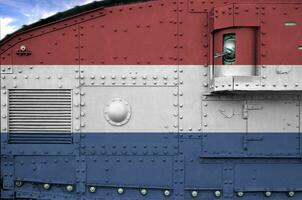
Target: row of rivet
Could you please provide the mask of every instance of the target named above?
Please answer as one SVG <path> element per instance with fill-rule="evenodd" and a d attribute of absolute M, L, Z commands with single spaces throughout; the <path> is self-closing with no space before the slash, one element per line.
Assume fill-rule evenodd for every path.
<path fill-rule="evenodd" d="M 241 86 L 250 87 L 250 86 L 252 87 L 256 86 L 255 87 L 263 86 L 261 87 L 267 87 L 270 85 L 268 84 L 263 83 L 261 84 L 257 83 L 253 84 L 247 83 L 238 84 L 240 83 L 235 83 L 236 88 L 237 87 Z M 218 88 L 232 87 L 232 84 L 222 84 L 220 85 L 211 85 L 210 87 L 211 89 Z M 283 82 L 282 87 L 288 87 L 291 86 L 287 83 L 284 83 Z M 299 83 L 294 83 L 293 86 L 295 87 L 299 87 Z M 275 87 L 279 86 L 275 83 L 270 84 L 274 87 Z M 203 85 L 206 87 L 207 87 L 207 85 Z"/>
<path fill-rule="evenodd" d="M 74 186 L 72 185 L 66 185 L 65 187 L 66 191 L 71 192 L 74 190 Z M 94 193 L 98 190 L 97 189 L 95 186 L 90 186 L 89 188 L 89 192 Z M 120 195 L 124 194 L 125 191 L 124 188 L 117 188 L 117 193 Z M 43 184 L 43 186 L 44 190 L 49 190 L 51 187 L 52 186 L 48 183 Z M 148 190 L 146 189 L 141 189 L 140 192 L 140 194 L 144 196 L 148 194 Z M 164 196 L 170 196 L 171 193 L 170 190 L 164 190 L 163 193 Z M 16 181 L 15 184 L 17 187 L 21 187 L 23 186 L 23 182 L 21 181 Z"/>
<path fill-rule="evenodd" d="M 220 191 L 215 191 L 214 194 L 215 197 L 220 197 L 222 196 L 222 192 Z M 198 196 L 198 192 L 194 190 L 194 191 L 191 192 L 191 196 L 194 198 L 196 198 Z M 264 196 L 266 197 L 270 197 L 272 196 L 272 192 L 268 191 L 266 191 L 265 193 L 264 191 Z M 295 196 L 295 192 L 294 191 L 290 191 L 286 194 L 290 197 L 294 197 Z M 244 197 L 245 193 L 241 191 L 240 191 L 235 194 L 239 197 Z"/>
<path fill-rule="evenodd" d="M 66 185 L 65 187 L 66 191 L 71 192 L 74 190 L 74 186 L 72 185 Z M 45 183 L 44 185 L 43 183 L 43 187 L 45 190 L 49 190 L 51 187 L 51 185 L 47 183 Z M 24 183 L 21 181 L 16 181 L 15 184 L 17 187 L 22 187 Z"/>

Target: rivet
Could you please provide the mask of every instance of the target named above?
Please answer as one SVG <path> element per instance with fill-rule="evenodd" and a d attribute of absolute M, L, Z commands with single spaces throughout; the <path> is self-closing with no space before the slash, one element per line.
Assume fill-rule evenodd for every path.
<path fill-rule="evenodd" d="M 89 190 L 91 193 L 95 193 L 96 191 L 96 187 L 92 186 L 88 188 L 90 189 Z"/>
<path fill-rule="evenodd" d="M 124 193 L 124 189 L 122 188 L 118 188 L 117 191 L 118 194 L 123 194 Z"/>
<path fill-rule="evenodd" d="M 16 181 L 15 184 L 17 187 L 21 187 L 23 184 L 23 182 L 21 181 Z"/>
<path fill-rule="evenodd" d="M 194 198 L 198 196 L 198 192 L 196 191 L 192 191 L 191 194 L 192 197 Z"/>
<path fill-rule="evenodd" d="M 165 190 L 164 192 L 164 196 L 170 196 L 170 191 L 169 190 Z"/>
<path fill-rule="evenodd" d="M 237 192 L 237 196 L 239 197 L 243 197 L 244 196 L 244 192 Z"/>
<path fill-rule="evenodd" d="M 266 197 L 270 197 L 272 194 L 270 191 L 266 191 L 265 194 Z"/>
<path fill-rule="evenodd" d="M 72 185 L 68 185 L 67 184 L 66 189 L 68 192 L 72 192 L 74 188 L 73 187 Z"/>
<path fill-rule="evenodd" d="M 204 83 L 204 85 L 203 83 L 204 87 L 208 87 L 208 83 Z"/>
<path fill-rule="evenodd" d="M 290 191 L 289 193 L 288 191 L 288 196 L 290 197 L 294 197 L 295 196 L 295 192 L 294 191 Z"/>
<path fill-rule="evenodd" d="M 95 76 L 92 76 L 89 78 L 94 79 L 95 79 Z"/>
<path fill-rule="evenodd" d="M 42 187 L 46 190 L 49 190 L 51 186 L 49 185 L 51 184 L 46 183 L 42 185 L 44 186 Z"/>
<path fill-rule="evenodd" d="M 221 197 L 221 192 L 219 191 L 215 191 L 214 193 L 215 197 Z"/>
<path fill-rule="evenodd" d="M 17 77 L 15 76 L 13 76 L 13 79 L 17 79 Z"/>
<path fill-rule="evenodd" d="M 25 52 L 27 49 L 28 48 L 24 45 L 21 45 L 19 48 L 19 49 L 21 52 Z"/>
<path fill-rule="evenodd" d="M 37 76 L 34 78 L 38 79 L 41 77 Z"/>
<path fill-rule="evenodd" d="M 141 189 L 140 191 L 141 195 L 143 195 L 144 196 L 148 194 L 146 193 L 148 193 L 146 189 Z"/>

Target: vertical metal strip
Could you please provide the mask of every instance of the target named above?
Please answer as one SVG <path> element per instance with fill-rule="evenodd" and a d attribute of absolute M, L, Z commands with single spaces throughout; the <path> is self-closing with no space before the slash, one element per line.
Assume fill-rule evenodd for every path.
<path fill-rule="evenodd" d="M 174 156 L 173 169 L 173 183 L 174 187 L 173 196 L 173 200 L 183 200 L 185 199 L 184 194 L 184 179 L 185 175 L 184 164 L 184 156 Z"/>
<path fill-rule="evenodd" d="M 14 192 L 14 157 L 12 156 L 3 156 L 4 162 L 3 169 L 1 169 L 1 173 L 3 173 L 3 188 L 5 192 L 4 196 L 1 197 L 6 197 L 13 198 Z"/>
<path fill-rule="evenodd" d="M 86 182 L 86 157 L 84 156 L 77 156 L 76 159 L 76 166 L 77 164 L 76 171 L 76 189 L 77 195 L 79 195 L 80 196 L 85 194 L 85 192 L 86 186 L 85 188 Z"/>
<path fill-rule="evenodd" d="M 232 163 L 225 163 L 223 170 L 223 195 L 224 199 L 233 199 L 234 193 L 234 167 Z"/>

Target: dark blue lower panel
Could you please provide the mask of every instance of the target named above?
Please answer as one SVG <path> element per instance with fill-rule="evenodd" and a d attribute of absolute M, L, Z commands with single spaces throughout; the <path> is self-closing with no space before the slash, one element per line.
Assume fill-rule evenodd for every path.
<path fill-rule="evenodd" d="M 22 141 L 17 144 L 8 144 L 8 134 L 1 134 L 1 199 L 98 199 L 102 200 L 123 199 L 127 200 L 148 199 L 152 200 L 169 199 L 177 200 L 192 199 L 208 200 L 219 199 L 242 199 L 255 200 L 271 198 L 275 200 L 294 199 L 302 199 L 302 161 L 300 145 L 300 133 L 255 133 L 251 134 L 241 133 L 232 134 L 228 133 L 189 134 L 149 133 L 84 133 L 80 134 L 73 134 L 73 144 L 22 144 Z M 73 190 L 69 192 L 67 186 L 72 186 Z M 50 188 L 45 189 L 45 184 L 49 184 Z"/>

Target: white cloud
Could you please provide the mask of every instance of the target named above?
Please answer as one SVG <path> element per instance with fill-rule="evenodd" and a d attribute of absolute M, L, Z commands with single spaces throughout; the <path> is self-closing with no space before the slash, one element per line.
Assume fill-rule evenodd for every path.
<path fill-rule="evenodd" d="M 0 39 L 4 38 L 6 35 L 11 33 L 17 30 L 18 28 L 17 26 L 13 25 L 13 22 L 16 20 L 10 17 L 1 17 L 0 20 Z"/>
<path fill-rule="evenodd" d="M 23 2 L 19 0 L 0 0 L 1 4 L 14 9 L 20 14 L 24 16 L 24 18 L 16 20 L 15 17 L 0 16 L 1 22 L 1 27 L 0 40 L 6 35 L 11 33 L 17 30 L 23 23 L 28 25 L 33 23 L 37 21 L 51 16 L 59 12 L 65 11 L 78 5 L 82 5 L 90 3 L 94 1 L 103 1 L 101 0 L 75 0 L 67 1 L 55 0 L 51 0 L 47 3 L 43 2 L 36 4 L 31 4 Z"/>

